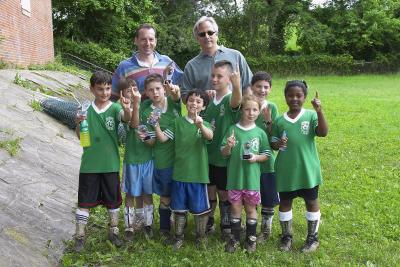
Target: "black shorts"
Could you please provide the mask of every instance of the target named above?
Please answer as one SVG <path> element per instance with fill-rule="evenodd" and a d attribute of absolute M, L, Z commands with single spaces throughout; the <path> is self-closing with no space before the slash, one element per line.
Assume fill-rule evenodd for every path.
<path fill-rule="evenodd" d="M 210 164 L 209 167 L 209 177 L 210 181 L 209 185 L 214 185 L 216 186 L 218 190 L 226 190 L 227 182 L 227 167 L 220 167 L 213 165 Z"/>
<path fill-rule="evenodd" d="M 318 185 L 314 187 L 309 189 L 301 189 L 293 191 L 287 192 L 279 192 L 279 196 L 281 200 L 291 200 L 297 197 L 301 197 L 305 200 L 314 200 L 318 198 L 318 193 L 319 187 Z"/>
<path fill-rule="evenodd" d="M 263 207 L 275 207 L 278 203 L 279 205 L 279 197 L 278 193 L 276 189 L 276 177 L 274 172 L 272 173 L 262 173 L 260 179 L 260 187 L 261 199 L 261 203 Z"/>
<path fill-rule="evenodd" d="M 120 188 L 119 173 L 117 172 L 113 172 L 111 173 L 80 173 L 79 176 L 78 201 L 78 207 L 85 208 L 91 208 L 101 204 L 110 209 L 115 209 L 121 206 L 122 200 Z"/>

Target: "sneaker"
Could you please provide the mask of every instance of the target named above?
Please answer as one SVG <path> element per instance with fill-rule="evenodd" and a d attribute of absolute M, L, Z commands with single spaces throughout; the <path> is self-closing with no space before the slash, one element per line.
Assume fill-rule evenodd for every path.
<path fill-rule="evenodd" d="M 236 239 L 231 238 L 227 243 L 225 247 L 225 251 L 229 253 L 233 253 L 238 249 L 240 244 L 239 241 L 235 240 Z"/>
<path fill-rule="evenodd" d="M 231 230 L 229 229 L 222 229 L 221 232 L 221 239 L 223 242 L 227 242 L 226 241 L 230 240 L 231 236 Z"/>
<path fill-rule="evenodd" d="M 75 252 L 79 253 L 80 252 L 84 249 L 84 237 L 78 237 L 80 238 L 75 238 L 75 244 L 74 248 Z"/>
<path fill-rule="evenodd" d="M 211 234 L 215 232 L 215 225 L 214 223 L 212 224 L 207 224 L 206 229 L 206 234 Z"/>
<path fill-rule="evenodd" d="M 160 239 L 164 245 L 169 245 L 173 244 L 173 240 L 169 231 L 160 231 Z"/>
<path fill-rule="evenodd" d="M 257 237 L 255 236 L 249 236 L 246 241 L 245 244 L 245 248 L 248 253 L 252 253 L 256 251 L 256 243 Z"/>
<path fill-rule="evenodd" d="M 272 233 L 268 232 L 262 232 L 258 235 L 257 240 L 257 242 L 261 243 L 266 241 L 270 238 L 270 234 Z"/>
<path fill-rule="evenodd" d="M 119 238 L 118 234 L 110 232 L 108 237 L 111 243 L 117 247 L 121 247 L 123 243 L 123 241 Z"/>
<path fill-rule="evenodd" d="M 125 230 L 124 235 L 124 237 L 125 241 L 129 242 L 133 240 L 134 236 L 134 231 L 132 230 Z"/>
<path fill-rule="evenodd" d="M 317 237 L 315 236 L 307 236 L 306 242 L 301 250 L 304 253 L 308 253 L 316 251 L 319 246 L 319 242 Z"/>
<path fill-rule="evenodd" d="M 144 234 L 146 239 L 152 239 L 154 235 L 153 232 L 152 226 L 144 226 Z"/>
<path fill-rule="evenodd" d="M 206 249 L 207 247 L 208 241 L 207 237 L 202 237 L 204 238 L 197 237 L 195 241 L 195 245 L 197 249 L 202 250 Z"/>
<path fill-rule="evenodd" d="M 183 245 L 183 241 L 184 243 L 183 239 L 181 239 L 175 238 L 173 245 L 173 249 L 174 251 L 178 251 Z"/>
<path fill-rule="evenodd" d="M 283 251 L 290 251 L 292 248 L 293 239 L 291 235 L 285 235 L 281 237 L 280 244 L 280 250 Z"/>

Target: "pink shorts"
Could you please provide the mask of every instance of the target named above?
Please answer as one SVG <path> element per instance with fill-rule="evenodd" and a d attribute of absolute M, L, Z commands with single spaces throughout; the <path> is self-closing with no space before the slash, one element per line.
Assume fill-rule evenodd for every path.
<path fill-rule="evenodd" d="M 248 203 L 254 205 L 258 205 L 261 201 L 261 196 L 259 191 L 251 190 L 228 190 L 229 201 L 232 203 L 236 203 L 241 202 Z"/>

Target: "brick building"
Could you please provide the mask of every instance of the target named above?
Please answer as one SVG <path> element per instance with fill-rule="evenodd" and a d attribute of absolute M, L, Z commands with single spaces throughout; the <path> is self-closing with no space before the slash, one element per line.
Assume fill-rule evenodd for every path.
<path fill-rule="evenodd" d="M 20 66 L 27 66 L 30 64 L 43 64 L 54 60 L 54 47 L 53 40 L 52 17 L 51 0 L 0 0 L 0 60 Z"/>

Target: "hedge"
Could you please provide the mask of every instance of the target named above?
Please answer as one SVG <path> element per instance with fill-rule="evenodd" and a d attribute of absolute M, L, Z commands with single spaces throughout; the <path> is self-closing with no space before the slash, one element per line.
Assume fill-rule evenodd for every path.
<path fill-rule="evenodd" d="M 277 55 L 273 56 L 267 55 L 257 58 L 246 57 L 252 71 L 264 70 L 279 76 L 308 75 L 329 75 L 333 74 L 340 75 L 344 75 L 364 73 L 381 73 L 398 72 L 400 69 L 400 54 L 396 55 L 379 55 L 374 62 L 357 61 L 353 59 L 351 55 L 341 55 L 337 56 L 327 55 L 302 55 L 298 56 L 282 55 Z M 108 48 L 105 48 L 95 43 L 89 42 L 77 42 L 61 38 L 55 40 L 56 53 L 69 53 L 113 72 L 120 62 L 129 56 L 122 53 L 115 53 Z"/>
<path fill-rule="evenodd" d="M 66 39 L 60 38 L 55 39 L 55 49 L 57 53 L 68 53 L 99 66 L 109 71 L 113 72 L 121 61 L 129 57 L 129 56 L 122 53 L 115 53 L 108 48 L 103 47 L 95 43 L 91 42 L 83 43 L 85 42 L 77 42 Z"/>
<path fill-rule="evenodd" d="M 248 63 L 253 71 L 264 70 L 279 76 L 308 75 L 329 75 L 333 74 L 338 75 L 344 75 L 364 73 L 383 73 L 398 72 L 400 69 L 400 54 L 398 55 L 393 55 L 379 56 L 376 61 L 372 62 L 358 61 L 354 60 L 351 55 L 342 55 L 338 56 L 326 55 L 316 55 L 288 56 L 284 55 L 270 56 L 266 55 L 260 58 L 247 58 Z"/>

